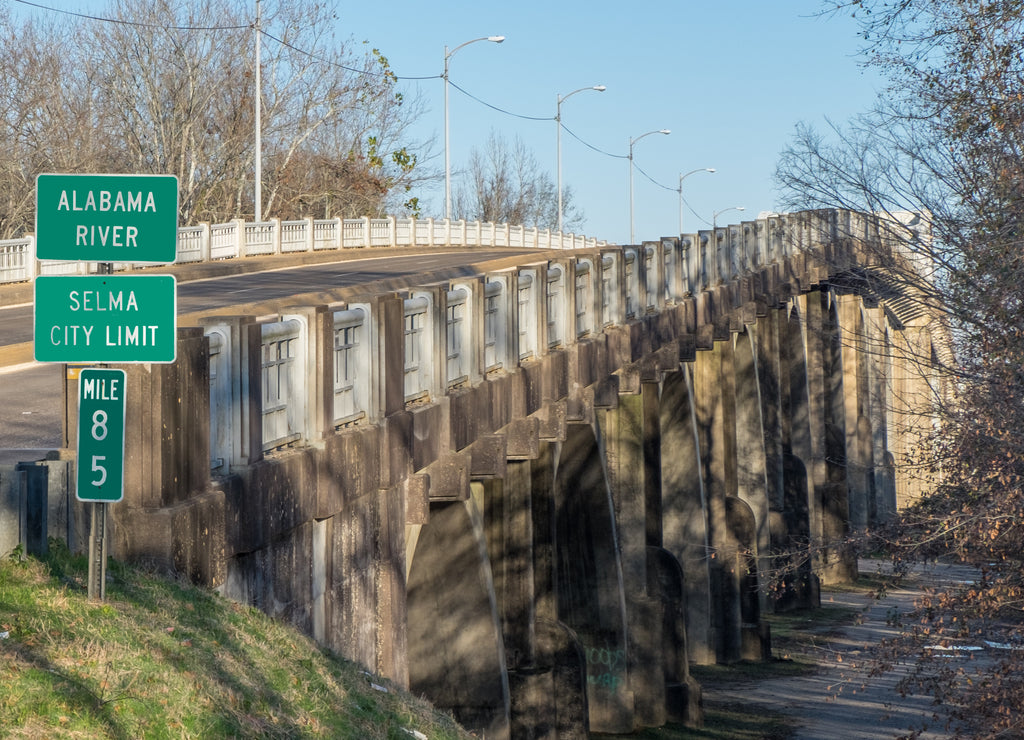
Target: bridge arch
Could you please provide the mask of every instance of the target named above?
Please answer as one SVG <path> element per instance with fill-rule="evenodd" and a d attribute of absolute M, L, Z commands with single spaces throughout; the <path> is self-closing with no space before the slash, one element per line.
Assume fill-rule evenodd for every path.
<path fill-rule="evenodd" d="M 483 730 L 487 737 L 509 738 L 510 704 L 508 677 L 491 571 L 484 540 L 482 519 L 477 497 L 471 496 L 465 501 L 437 502 L 430 504 L 429 521 L 420 527 L 408 569 L 407 594 L 409 687 L 416 694 L 430 694 L 433 703 L 450 710 L 459 722 L 468 728 Z"/>
<path fill-rule="evenodd" d="M 698 664 L 712 664 L 715 659 L 708 561 L 710 549 L 705 486 L 701 470 L 701 460 L 694 403 L 692 370 L 687 362 L 678 370 L 665 374 L 661 386 L 661 398 L 659 406 L 661 439 L 660 470 L 661 476 L 662 546 L 678 560 L 682 568 L 687 637 L 690 660 Z"/>
<path fill-rule="evenodd" d="M 744 568 L 752 573 L 755 579 L 753 595 L 765 594 L 764 584 L 757 581 L 767 572 L 768 564 L 765 560 L 771 548 L 770 523 L 770 507 L 766 466 L 766 440 L 769 436 L 763 417 L 762 382 L 760 377 L 764 369 L 758 366 L 756 346 L 757 338 L 753 329 L 748 327 L 733 336 L 734 352 L 736 438 L 737 498 L 745 504 L 752 516 L 752 526 L 742 545 L 754 562 L 744 564 Z M 744 618 L 744 622 L 757 622 Z M 759 613 L 763 606 L 758 606 Z"/>
<path fill-rule="evenodd" d="M 554 494 L 555 593 L 558 619 L 572 629 L 582 645 L 586 659 L 587 695 L 591 729 L 598 731 L 621 731 L 632 727 L 632 699 L 629 695 L 626 612 L 618 538 L 605 464 L 593 427 L 588 424 L 568 424 L 564 441 L 559 444 L 556 461 Z"/>

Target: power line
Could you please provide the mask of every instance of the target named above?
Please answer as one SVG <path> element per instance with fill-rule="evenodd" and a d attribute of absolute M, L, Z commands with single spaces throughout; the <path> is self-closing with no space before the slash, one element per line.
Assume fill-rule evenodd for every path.
<path fill-rule="evenodd" d="M 203 31 L 248 30 L 253 28 L 253 24 L 217 26 L 169 26 L 87 14 L 56 8 L 27 0 L 13 0 L 19 4 L 59 14 L 98 22 L 118 24 L 135 27 L 184 31 Z M 352 67 L 333 61 L 322 56 L 296 46 L 276 36 L 261 28 L 259 33 L 285 47 L 309 57 L 315 61 L 356 74 L 362 74 L 408 81 L 421 81 L 433 79 L 442 79 L 444 75 L 410 76 L 398 75 L 392 72 L 380 72 Z M 523 120 L 540 121 L 556 120 L 554 116 L 532 116 L 516 113 L 485 101 L 448 79 L 450 85 L 472 100 L 499 113 Z M 614 158 L 625 159 L 625 155 L 614 154 L 603 150 L 585 141 L 566 126 L 559 122 L 563 130 L 586 147 L 602 155 Z M 646 173 L 640 170 L 652 183 L 666 189 L 671 189 L 656 182 Z"/>
<path fill-rule="evenodd" d="M 486 102 L 468 92 L 449 80 L 450 85 L 468 97 L 477 102 L 500 113 L 525 120 L 542 121 L 549 121 L 554 120 L 554 116 L 542 117 L 528 116 L 512 112 Z"/>
<path fill-rule="evenodd" d="M 585 146 L 598 153 L 609 157 L 623 159 L 628 159 L 628 155 L 624 155 L 614 154 L 603 150 L 585 141 L 563 124 L 560 124 L 563 130 L 567 132 L 571 136 Z"/>
<path fill-rule="evenodd" d="M 277 37 L 262 29 L 259 29 L 262 35 L 288 48 L 305 55 L 316 61 L 348 71 L 358 74 L 365 74 L 383 77 L 391 77 L 397 80 L 419 80 L 440 79 L 443 75 L 435 75 L 415 77 L 400 76 L 389 72 L 378 72 L 350 67 L 330 60 L 306 50 L 293 45 Z"/>
<path fill-rule="evenodd" d="M 697 213 L 686 199 L 685 197 L 680 196 L 684 205 L 685 205 L 690 214 L 706 225 L 711 227 L 712 223 Z"/>
<path fill-rule="evenodd" d="M 647 173 L 641 168 L 634 163 L 634 167 L 646 178 L 653 184 L 657 186 L 666 190 L 674 192 L 678 192 L 677 188 L 673 188 L 660 183 L 655 180 Z"/>

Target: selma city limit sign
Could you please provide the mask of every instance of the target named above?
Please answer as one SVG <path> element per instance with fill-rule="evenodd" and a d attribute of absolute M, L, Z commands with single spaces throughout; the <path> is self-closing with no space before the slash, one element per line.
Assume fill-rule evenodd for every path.
<path fill-rule="evenodd" d="M 36 246 L 38 259 L 102 262 L 131 262 L 170 263 L 175 261 L 177 244 L 178 182 L 175 175 L 89 174 L 39 174 L 36 183 Z"/>
<path fill-rule="evenodd" d="M 176 355 L 176 281 L 171 275 L 96 275 L 92 276 L 39 276 L 35 280 L 34 327 L 34 357 L 39 362 L 86 363 L 173 363 Z"/>

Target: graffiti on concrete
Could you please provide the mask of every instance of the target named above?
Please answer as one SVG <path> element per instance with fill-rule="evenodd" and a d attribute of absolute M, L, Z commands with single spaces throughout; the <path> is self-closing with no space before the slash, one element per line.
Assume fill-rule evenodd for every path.
<path fill-rule="evenodd" d="M 587 681 L 589 686 L 606 688 L 614 693 L 624 682 L 624 677 L 626 666 L 624 650 L 608 647 L 588 647 L 585 652 L 587 665 Z"/>

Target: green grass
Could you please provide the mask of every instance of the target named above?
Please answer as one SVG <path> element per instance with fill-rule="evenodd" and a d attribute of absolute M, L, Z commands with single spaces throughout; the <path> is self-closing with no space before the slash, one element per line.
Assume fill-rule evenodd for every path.
<path fill-rule="evenodd" d="M 86 594 L 86 560 L 69 554 L 61 542 L 53 541 L 47 559 L 9 557 L 0 562 L 0 736 L 14 738 L 196 738 L 219 737 L 274 738 L 315 737 L 408 740 L 413 729 L 435 740 L 470 737 L 454 721 L 380 678 L 366 674 L 360 666 L 334 656 L 284 624 L 215 594 L 110 561 L 105 603 L 90 601 Z"/>

